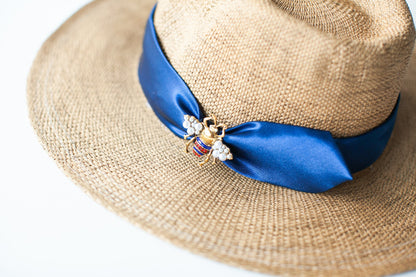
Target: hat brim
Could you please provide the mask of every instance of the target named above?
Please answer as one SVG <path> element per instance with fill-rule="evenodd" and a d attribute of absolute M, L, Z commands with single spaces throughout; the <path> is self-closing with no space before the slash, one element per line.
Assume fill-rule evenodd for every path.
<path fill-rule="evenodd" d="M 181 247 L 222 262 L 266 273 L 290 275 L 320 275 L 359 276 L 392 274 L 416 268 L 416 108 L 416 59 L 412 59 L 409 71 L 404 83 L 396 125 L 391 139 L 381 158 L 369 168 L 355 175 L 355 180 L 343 184 L 327 192 L 319 194 L 304 193 L 256 181 L 240 175 L 221 164 L 211 165 L 200 168 L 191 154 L 184 153 L 184 142 L 164 127 L 148 106 L 138 81 L 137 70 L 145 24 L 154 2 L 150 0 L 141 1 L 125 0 L 105 0 L 91 3 L 74 15 L 45 42 L 32 67 L 27 86 L 29 111 L 32 124 L 44 147 L 68 176 L 101 204 L 144 229 Z"/>

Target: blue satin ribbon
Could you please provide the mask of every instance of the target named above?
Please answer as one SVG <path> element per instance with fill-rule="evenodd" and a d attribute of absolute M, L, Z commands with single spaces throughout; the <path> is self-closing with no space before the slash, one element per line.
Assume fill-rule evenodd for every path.
<path fill-rule="evenodd" d="M 352 173 L 362 170 L 372 164 L 382 153 L 388 141 L 393 129 L 398 108 L 399 99 L 390 117 L 382 124 L 374 129 L 362 135 L 348 138 L 333 138 L 330 132 L 297 126 L 268 122 L 257 121 L 244 123 L 226 130 L 226 134 L 223 140 L 233 153 L 234 159 L 224 162 L 228 167 L 242 175 L 257 180 L 305 192 L 322 192 L 332 188 L 339 184 L 352 179 Z M 143 44 L 143 51 L 140 61 L 138 73 L 140 82 L 144 93 L 151 107 L 160 120 L 176 135 L 181 138 L 187 133 L 182 126 L 185 114 L 192 115 L 202 121 L 204 117 L 194 96 L 185 83 L 166 58 L 160 47 L 154 27 L 153 21 L 154 7 L 146 27 Z"/>

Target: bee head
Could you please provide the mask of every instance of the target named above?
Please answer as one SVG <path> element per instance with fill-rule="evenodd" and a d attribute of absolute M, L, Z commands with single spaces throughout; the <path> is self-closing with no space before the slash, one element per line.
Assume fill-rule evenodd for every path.
<path fill-rule="evenodd" d="M 209 127 L 209 131 L 210 130 L 212 134 L 217 134 L 218 130 L 219 129 L 215 126 L 217 125 L 210 125 Z"/>

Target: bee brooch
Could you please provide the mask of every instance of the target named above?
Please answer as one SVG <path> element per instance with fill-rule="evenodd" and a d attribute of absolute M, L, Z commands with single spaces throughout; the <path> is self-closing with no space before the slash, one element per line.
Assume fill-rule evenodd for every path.
<path fill-rule="evenodd" d="M 183 126 L 187 131 L 187 135 L 184 136 L 185 144 L 185 152 L 189 152 L 189 148 L 192 143 L 194 143 L 193 148 L 193 153 L 198 157 L 206 156 L 204 160 L 199 163 L 200 167 L 206 163 L 213 157 L 213 164 L 215 164 L 217 158 L 221 161 L 232 160 L 234 156 L 230 153 L 230 149 L 222 142 L 222 139 L 225 135 L 225 131 L 228 127 L 224 124 L 217 124 L 217 120 L 214 115 L 204 118 L 202 123 L 198 121 L 198 119 L 193 116 L 185 115 L 184 118 Z M 221 131 L 221 135 L 217 133 Z M 188 140 L 191 136 L 192 138 Z"/>

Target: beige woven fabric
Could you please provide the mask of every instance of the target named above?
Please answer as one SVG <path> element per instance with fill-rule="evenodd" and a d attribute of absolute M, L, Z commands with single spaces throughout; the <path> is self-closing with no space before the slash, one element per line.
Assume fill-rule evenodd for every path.
<path fill-rule="evenodd" d="M 198 0 L 160 0 L 155 15 L 155 26 L 163 47 L 171 63 L 188 85 L 202 106 L 206 114 L 214 113 L 220 122 L 233 126 L 249 121 L 262 120 L 302 126 L 329 131 L 338 137 L 358 135 L 379 125 L 389 116 L 396 102 L 403 74 L 414 43 L 414 31 L 413 22 L 404 0 L 375 1 L 371 0 L 339 0 L 335 1 L 317 0 L 310 1 L 294 0 L 261 1 L 257 0 L 202 1 Z"/>
<path fill-rule="evenodd" d="M 416 269 L 416 142 L 416 59 L 412 63 L 402 91 L 402 98 L 395 129 L 386 151 L 373 166 L 355 175 L 355 180 L 341 185 L 325 193 L 317 194 L 303 193 L 248 179 L 219 164 L 198 168 L 193 155 L 183 153 L 183 142 L 165 128 L 147 105 L 137 79 L 137 69 L 145 23 L 153 5 L 152 1 L 105 0 L 92 3 L 73 16 L 43 45 L 32 67 L 27 86 L 30 118 L 43 146 L 67 175 L 90 195 L 106 207 L 140 227 L 183 248 L 225 263 L 262 272 L 295 276 L 377 276 Z"/>

